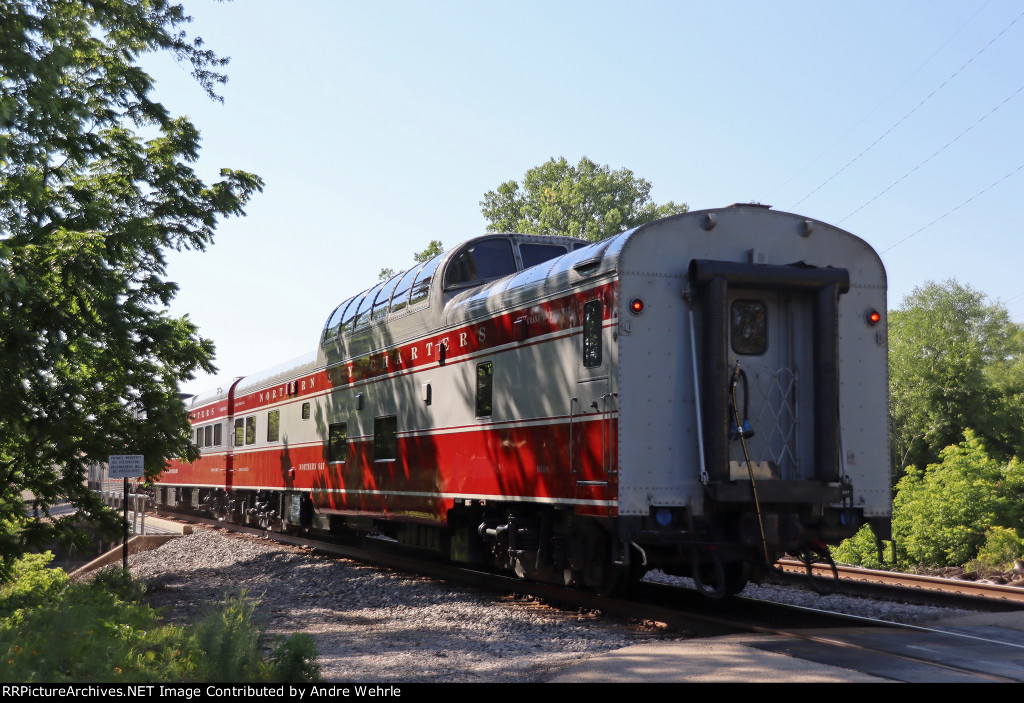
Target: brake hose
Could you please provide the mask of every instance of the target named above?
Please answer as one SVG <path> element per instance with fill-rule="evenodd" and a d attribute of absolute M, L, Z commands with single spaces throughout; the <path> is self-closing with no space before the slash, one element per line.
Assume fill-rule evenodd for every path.
<path fill-rule="evenodd" d="M 746 442 L 748 434 L 749 420 L 747 416 L 749 405 L 749 390 L 745 373 L 737 360 L 730 382 L 731 403 L 738 436 L 740 440 L 751 484 L 754 500 L 755 510 L 757 515 L 762 542 L 762 546 L 766 565 L 771 563 L 768 552 L 767 542 L 762 513 L 760 506 L 755 477 Z M 744 388 L 744 419 L 741 425 L 736 398 L 736 385 L 742 377 Z"/>

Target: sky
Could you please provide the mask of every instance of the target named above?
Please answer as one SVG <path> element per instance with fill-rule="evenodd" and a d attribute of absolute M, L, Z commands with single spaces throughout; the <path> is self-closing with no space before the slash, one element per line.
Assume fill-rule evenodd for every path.
<path fill-rule="evenodd" d="M 582 156 L 649 181 L 654 202 L 685 202 L 694 210 L 754 201 L 838 225 L 864 239 L 880 252 L 888 274 L 890 310 L 925 282 L 956 279 L 1006 306 L 1013 320 L 1024 323 L 1024 291 L 1021 195 L 1024 185 L 1024 0 L 859 0 L 855 3 L 676 0 L 420 1 L 280 0 L 182 0 L 193 21 L 185 30 L 229 62 L 222 103 L 209 100 L 183 67 L 164 57 L 145 57 L 144 64 L 156 79 L 155 98 L 199 127 L 204 144 L 195 170 L 212 181 L 223 167 L 258 173 L 267 183 L 240 218 L 223 220 L 209 249 L 169 255 L 168 277 L 181 286 L 170 313 L 188 316 L 216 346 L 218 375 L 201 375 L 182 388 L 194 394 L 314 350 L 329 312 L 342 300 L 374 284 L 381 268 L 405 269 L 432 239 L 451 247 L 486 230 L 479 204 L 486 192 L 555 157 L 577 163 Z"/>

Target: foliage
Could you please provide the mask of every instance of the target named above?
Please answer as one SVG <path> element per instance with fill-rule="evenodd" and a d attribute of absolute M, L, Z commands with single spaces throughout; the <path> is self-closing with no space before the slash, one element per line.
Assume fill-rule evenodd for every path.
<path fill-rule="evenodd" d="M 482 213 L 488 222 L 487 232 L 517 232 L 531 234 L 574 236 L 597 241 L 653 220 L 687 211 L 687 205 L 670 202 L 660 206 L 650 201 L 651 184 L 624 168 L 613 171 L 609 166 L 599 166 L 585 156 L 573 167 L 563 156 L 527 171 L 521 184 L 514 181 L 503 182 L 496 190 L 487 192 L 481 202 Z"/>
<path fill-rule="evenodd" d="M 431 240 L 427 247 L 423 250 L 414 254 L 413 257 L 414 261 L 419 264 L 428 261 L 444 251 L 443 245 L 440 240 Z M 393 277 L 397 272 L 392 268 L 382 268 L 379 273 L 378 280 L 387 280 Z"/>
<path fill-rule="evenodd" d="M 66 589 L 69 582 L 67 575 L 62 569 L 50 569 L 46 568 L 54 556 L 50 551 L 45 553 L 27 554 L 12 565 L 12 578 L 10 582 L 0 585 L 0 613 L 12 612 L 22 608 L 30 608 L 45 603 L 61 594 Z"/>
<path fill-rule="evenodd" d="M 271 668 L 271 679 L 275 681 L 299 683 L 304 682 L 313 682 L 322 680 L 321 667 L 316 661 L 317 657 L 317 652 L 314 640 L 309 634 L 299 633 L 286 638 L 279 638 L 276 647 L 269 657 Z"/>
<path fill-rule="evenodd" d="M 894 482 L 906 466 L 922 467 L 938 460 L 941 449 L 958 442 L 966 429 L 971 429 L 999 456 L 1024 455 L 1024 328 L 1011 321 L 1003 305 L 986 303 L 985 295 L 951 279 L 943 284 L 930 282 L 914 290 L 889 317 L 890 391 Z"/>
<path fill-rule="evenodd" d="M 1024 464 L 1017 460 L 1001 461 L 990 456 L 980 438 L 968 429 L 962 443 L 942 449 L 939 463 L 929 465 L 922 471 L 912 467 L 897 485 L 893 508 L 893 530 L 897 548 L 897 559 L 899 565 L 959 566 L 976 557 L 993 529 L 1001 527 L 1015 529 L 1024 526 Z"/>
<path fill-rule="evenodd" d="M 1024 541 L 1019 534 L 1020 530 L 1006 527 L 993 527 L 986 532 L 984 544 L 980 549 L 977 557 L 969 564 L 980 574 L 984 576 L 992 572 L 999 572 L 1011 569 L 1015 561 L 1024 556 Z"/>
<path fill-rule="evenodd" d="M 0 589 L 0 680 L 26 682 L 80 682 L 84 681 L 149 682 L 167 681 L 304 682 L 320 680 L 315 648 L 307 635 L 278 640 L 266 660 L 262 657 L 267 640 L 262 624 L 254 615 L 255 605 L 243 597 L 227 600 L 196 625 L 179 626 L 162 623 L 157 612 L 141 602 L 142 586 L 116 569 L 101 572 L 88 584 L 71 584 L 61 570 L 44 568 L 50 556 L 29 555 L 14 564 L 19 577 Z"/>
<path fill-rule="evenodd" d="M 873 569 L 884 569 L 890 565 L 885 559 L 891 558 L 889 552 L 883 553 L 883 559 L 879 559 L 878 546 L 875 535 L 869 525 L 864 525 L 857 534 L 841 543 L 830 551 L 836 563 L 856 565 Z M 883 548 L 889 543 L 884 543 Z"/>
<path fill-rule="evenodd" d="M 71 520 L 85 518 L 113 531 L 117 521 L 83 485 L 84 467 L 120 453 L 145 454 L 147 474 L 159 473 L 167 456 L 195 456 L 177 386 L 200 370 L 211 371 L 213 347 L 187 318 L 171 318 L 165 309 L 178 287 L 165 279 L 165 252 L 170 249 L 202 249 L 210 243 L 219 218 L 242 214 L 246 201 L 263 186 L 260 178 L 241 171 L 222 170 L 220 180 L 208 185 L 191 168 L 199 153 L 199 133 L 187 119 L 174 117 L 150 95 L 153 82 L 136 61 L 146 53 L 167 52 L 191 68 L 202 89 L 216 99 L 214 88 L 226 79 L 218 71 L 226 63 L 180 29 L 191 20 L 170 0 L 3 0 L 0 6 L 0 518 L 5 529 L 0 544 L 1 567 L 33 545 L 79 536 Z M 67 500 L 80 509 L 76 518 L 47 520 L 51 507 Z M 24 515 L 26 496 L 33 516 Z"/>

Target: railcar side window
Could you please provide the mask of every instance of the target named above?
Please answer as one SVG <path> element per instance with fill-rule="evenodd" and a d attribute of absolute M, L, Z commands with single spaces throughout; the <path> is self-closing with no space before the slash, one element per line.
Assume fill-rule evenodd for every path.
<path fill-rule="evenodd" d="M 519 246 L 520 254 L 524 268 L 529 268 L 567 253 L 566 247 L 557 245 L 541 244 L 521 243 Z"/>
<path fill-rule="evenodd" d="M 347 307 L 345 312 L 342 317 L 342 322 L 338 331 L 351 330 L 353 324 L 353 320 L 359 307 L 360 303 L 365 296 L 365 292 L 354 297 Z"/>
<path fill-rule="evenodd" d="M 213 426 L 208 424 L 205 428 L 204 446 L 213 446 L 213 438 L 212 434 L 213 432 Z"/>
<path fill-rule="evenodd" d="M 732 303 L 730 316 L 732 349 L 736 354 L 747 355 L 761 355 L 766 351 L 768 342 L 767 307 L 763 301 L 748 299 L 737 299 Z"/>
<path fill-rule="evenodd" d="M 360 303 L 359 308 L 354 319 L 352 321 L 351 326 L 347 329 L 359 329 L 368 325 L 370 321 L 370 314 L 374 299 L 381 288 L 385 286 L 386 282 L 381 282 L 368 291 Z"/>
<path fill-rule="evenodd" d="M 200 448 L 204 447 L 203 446 L 204 433 L 202 428 L 196 428 L 195 433 L 195 445 Z"/>
<path fill-rule="evenodd" d="M 218 422 L 214 427 L 214 446 L 221 446 L 223 442 L 223 424 Z"/>
<path fill-rule="evenodd" d="M 245 433 L 244 426 L 244 420 L 240 418 L 235 420 L 235 435 L 234 442 L 235 446 L 243 446 Z"/>
<path fill-rule="evenodd" d="M 602 335 L 603 305 L 600 300 L 594 300 L 583 304 L 583 357 L 584 367 L 589 368 L 599 367 L 602 363 Z"/>
<path fill-rule="evenodd" d="M 397 458 L 397 415 L 378 417 L 374 419 L 374 461 L 393 460 Z"/>
<path fill-rule="evenodd" d="M 275 442 L 279 441 L 280 427 L 280 410 L 276 410 L 268 412 L 267 434 L 267 442 Z"/>
<path fill-rule="evenodd" d="M 410 299 L 409 303 L 410 307 L 414 306 L 426 300 L 429 294 L 430 283 L 443 254 L 438 254 L 423 267 L 417 276 L 410 295 Z"/>
<path fill-rule="evenodd" d="M 380 319 L 387 315 L 391 296 L 401 277 L 395 274 L 377 294 L 372 307 L 370 315 L 371 320 L 375 321 Z"/>
<path fill-rule="evenodd" d="M 311 416 L 311 406 L 309 402 L 304 402 L 301 407 L 301 418 L 304 420 L 308 420 Z"/>
<path fill-rule="evenodd" d="M 493 383 L 493 367 L 492 362 L 486 362 L 477 365 L 476 391 L 476 417 L 488 417 L 492 415 Z"/>
<path fill-rule="evenodd" d="M 327 324 L 325 331 L 325 339 L 336 336 L 340 331 L 342 326 L 342 322 L 345 318 L 344 316 L 347 309 L 352 303 L 355 298 L 350 298 L 338 306 L 333 313 Z"/>
<path fill-rule="evenodd" d="M 415 279 L 416 275 L 423 266 L 416 266 L 404 273 L 401 277 L 392 296 L 391 303 L 390 312 L 394 313 L 404 308 L 408 304 L 409 292 Z"/>
<path fill-rule="evenodd" d="M 248 445 L 256 443 L 256 416 L 251 416 L 246 418 L 245 419 L 245 444 Z"/>
<path fill-rule="evenodd" d="M 327 458 L 328 462 L 345 462 L 347 458 L 347 423 L 335 423 L 329 425 L 329 434 L 327 450 L 328 454 Z"/>
<path fill-rule="evenodd" d="M 487 239 L 467 245 L 449 264 L 445 274 L 445 289 L 455 288 L 472 285 L 511 274 L 516 273 L 517 269 L 510 240 L 504 239 Z"/>

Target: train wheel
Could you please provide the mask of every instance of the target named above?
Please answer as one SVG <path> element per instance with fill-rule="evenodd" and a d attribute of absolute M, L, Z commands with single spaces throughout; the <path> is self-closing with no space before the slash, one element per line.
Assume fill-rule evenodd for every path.
<path fill-rule="evenodd" d="M 719 599 L 735 595 L 744 589 L 751 575 L 749 564 L 742 562 L 731 562 L 723 563 L 716 550 L 708 550 L 704 553 L 707 558 L 701 558 L 700 551 L 695 548 L 692 552 L 692 576 L 696 588 L 702 595 L 714 599 Z"/>

